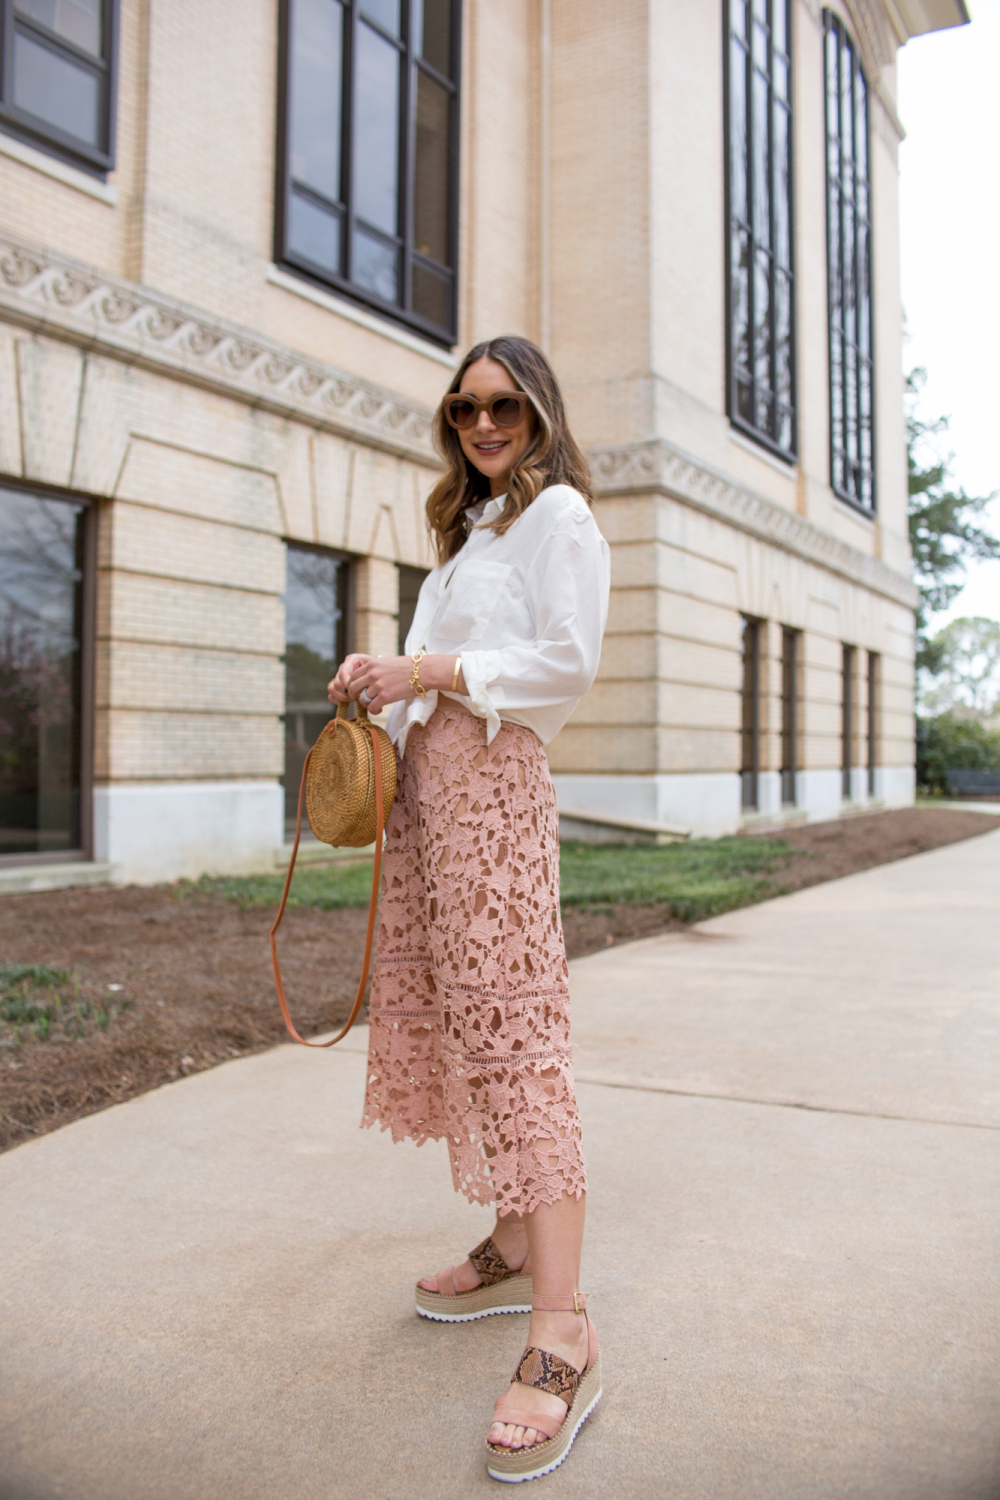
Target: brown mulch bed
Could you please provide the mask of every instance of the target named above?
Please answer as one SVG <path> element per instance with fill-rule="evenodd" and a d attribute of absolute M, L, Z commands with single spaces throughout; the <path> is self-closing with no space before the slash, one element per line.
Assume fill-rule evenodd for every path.
<path fill-rule="evenodd" d="M 92 1027 L 78 1040 L 24 1038 L 17 1049 L 0 1052 L 0 1150 L 184 1075 L 271 1047 L 286 1037 L 274 993 L 267 938 L 272 912 L 260 909 L 242 910 L 220 896 L 201 894 L 194 898 L 171 887 L 72 890 L 0 897 L 0 961 L 61 967 L 81 976 L 81 996 L 106 1005 L 110 987 L 129 1006 L 100 1032 Z M 970 837 L 1000 825 L 1000 817 L 946 809 L 903 809 L 752 835 L 781 839 L 800 853 L 780 874 L 781 887 L 791 891 Z M 281 944 L 283 974 L 297 1026 L 305 1036 L 328 1030 L 347 1016 L 360 966 L 367 915 L 362 909 L 321 910 L 298 907 L 286 913 Z M 563 909 L 568 956 L 578 957 L 612 945 L 684 926 L 663 905 Z"/>

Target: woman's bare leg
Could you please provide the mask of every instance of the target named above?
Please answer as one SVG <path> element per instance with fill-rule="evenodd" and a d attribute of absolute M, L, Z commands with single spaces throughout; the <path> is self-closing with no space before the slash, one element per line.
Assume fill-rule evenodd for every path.
<path fill-rule="evenodd" d="M 555 1204 L 538 1206 L 522 1220 L 527 1234 L 534 1293 L 539 1296 L 567 1296 L 578 1290 L 586 1204 L 585 1196 L 563 1196 Z M 555 1353 L 580 1372 L 585 1368 L 588 1351 L 587 1318 L 578 1313 L 532 1311 L 527 1344 Z M 566 1414 L 566 1404 L 550 1394 L 519 1384 L 510 1387 L 509 1405 L 561 1419 Z M 515 1448 L 532 1445 L 546 1436 L 535 1430 L 497 1421 L 491 1425 L 488 1441 Z"/>
<path fill-rule="evenodd" d="M 509 1213 L 498 1216 L 491 1236 L 501 1256 L 509 1267 L 530 1269 L 530 1263 L 526 1265 L 528 1243 L 524 1217 L 516 1213 Z M 480 1284 L 481 1277 L 468 1259 L 454 1269 L 456 1291 L 462 1292 L 471 1290 Z M 439 1279 L 437 1275 L 422 1278 L 420 1285 L 430 1292 L 439 1292 Z"/>

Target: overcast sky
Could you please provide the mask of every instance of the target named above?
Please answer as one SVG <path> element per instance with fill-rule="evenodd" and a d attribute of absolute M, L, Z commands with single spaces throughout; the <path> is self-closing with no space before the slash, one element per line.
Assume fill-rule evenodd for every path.
<path fill-rule="evenodd" d="M 928 380 L 920 410 L 924 417 L 951 416 L 950 432 L 939 440 L 955 457 L 953 476 L 973 495 L 1000 489 L 1000 208 L 1000 0 L 966 0 L 973 24 L 912 40 L 899 53 L 899 114 L 908 135 L 900 149 L 903 300 L 910 336 L 904 355 L 907 368 L 917 365 L 927 368 Z M 1000 561 L 971 568 L 967 585 L 949 612 L 933 618 L 935 626 L 959 615 L 978 614 L 1000 619 Z M 1000 500 L 989 511 L 993 531 L 1000 536 Z"/>

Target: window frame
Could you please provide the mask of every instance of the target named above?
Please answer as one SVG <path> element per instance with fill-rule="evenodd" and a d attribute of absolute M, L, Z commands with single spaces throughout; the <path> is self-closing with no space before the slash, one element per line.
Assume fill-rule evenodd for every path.
<path fill-rule="evenodd" d="M 344 658 L 356 650 L 357 556 L 344 550 L 286 536 L 282 538 L 286 551 L 286 569 L 288 551 L 294 550 L 332 558 L 344 566 L 342 625 L 342 648 Z M 294 818 L 290 821 L 288 816 L 290 791 L 293 803 L 298 794 L 298 782 L 292 789 L 287 785 L 287 760 L 279 780 L 285 799 L 285 843 L 294 841 Z M 283 742 L 287 748 L 287 660 L 288 640 L 286 612 L 281 661 L 284 669 L 284 691 L 282 712 L 280 716 L 283 732 Z M 336 714 L 336 705 L 328 703 L 329 719 Z M 298 709 L 303 715 L 312 711 L 307 709 Z"/>
<path fill-rule="evenodd" d="M 765 621 L 757 617 L 744 614 L 741 618 L 741 673 L 740 784 L 741 814 L 745 816 L 760 811 L 760 791 L 762 736 L 762 692 L 763 640 Z"/>
<path fill-rule="evenodd" d="M 347 274 L 334 273 L 288 248 L 289 202 L 293 184 L 290 161 L 291 53 L 291 13 L 293 0 L 280 0 L 279 15 L 274 260 L 283 268 L 325 290 L 335 292 L 447 349 L 457 342 L 458 288 L 462 2 L 451 0 L 451 36 L 452 78 L 446 78 L 414 50 L 410 21 L 414 7 L 410 0 L 400 0 L 402 41 L 383 30 L 368 14 L 363 22 L 396 47 L 403 60 L 399 101 L 399 200 L 396 237 L 364 224 L 365 231 L 398 246 L 402 297 L 400 303 L 391 303 L 352 281 Z M 447 249 L 449 265 L 444 268 L 415 249 L 414 209 L 415 113 L 416 80 L 421 70 L 450 94 Z M 352 180 L 353 112 L 355 40 L 362 7 L 360 0 L 339 0 L 346 15 L 342 64 L 340 167 L 343 212 L 340 217 L 344 247 L 341 251 L 341 265 L 350 269 L 356 216 Z M 447 327 L 430 322 L 412 309 L 412 268 L 425 260 L 437 276 L 443 269 L 449 273 L 450 317 Z M 304 184 L 307 194 L 322 198 Z"/>
<path fill-rule="evenodd" d="M 93 860 L 93 821 L 95 726 L 95 691 L 98 567 L 98 533 L 100 506 L 92 497 L 72 491 L 34 484 L 3 475 L 0 488 L 36 497 L 41 500 L 72 504 L 81 507 L 82 534 L 81 549 L 79 687 L 78 737 L 76 749 L 79 791 L 79 843 L 67 849 L 48 852 L 24 852 L 7 855 L 0 853 L 0 870 L 29 866 L 60 864 Z"/>
<path fill-rule="evenodd" d="M 871 91 L 858 48 L 842 18 L 831 9 L 823 9 L 824 146 L 826 202 L 829 425 L 829 470 L 831 487 L 839 500 L 871 519 L 878 514 L 876 447 L 876 410 L 874 320 L 874 242 L 871 189 Z M 867 357 L 861 351 L 861 330 L 858 306 L 858 174 L 856 152 L 850 158 L 853 187 L 850 204 L 854 228 L 853 269 L 854 349 L 859 368 L 863 361 L 868 367 L 869 405 L 868 432 L 870 504 L 863 497 L 863 473 L 860 497 L 838 480 L 838 457 L 845 471 L 851 465 L 863 471 L 862 447 L 863 417 L 861 381 L 855 376 L 854 420 L 857 432 L 857 459 L 853 459 L 847 450 L 848 362 L 850 308 L 843 292 L 846 282 L 843 237 L 846 165 L 845 148 L 838 118 L 836 142 L 839 165 L 836 185 L 830 171 L 834 140 L 831 134 L 831 91 L 834 86 L 829 73 L 830 34 L 837 36 L 837 96 L 841 97 L 840 69 L 845 45 L 851 55 L 852 119 L 858 118 L 855 91 L 859 82 L 862 87 L 865 141 L 865 195 L 868 208 L 863 221 L 867 233 L 868 281 Z M 835 414 L 836 370 L 836 344 L 840 341 L 840 389 L 842 442 L 838 450 Z M 839 199 L 837 221 L 839 233 L 838 260 L 840 287 L 835 290 L 833 203 L 835 191 Z M 835 308 L 840 307 L 840 323 L 835 320 Z"/>
<path fill-rule="evenodd" d="M 801 697 L 800 683 L 802 663 L 802 631 L 789 626 L 782 626 L 782 712 L 780 777 L 781 781 L 781 802 L 783 807 L 796 807 L 798 802 L 797 776 L 799 771 L 801 734 L 800 729 Z"/>
<path fill-rule="evenodd" d="M 866 733 L 867 789 L 869 798 L 874 798 L 876 794 L 876 776 L 878 764 L 880 729 L 881 669 L 881 654 L 870 650 L 867 653 Z"/>
<path fill-rule="evenodd" d="M 789 281 L 789 406 L 791 441 L 786 448 L 772 434 L 739 415 L 738 369 L 735 357 L 734 257 L 733 253 L 734 227 L 732 180 L 733 131 L 732 88 L 733 7 L 747 0 L 723 0 L 724 199 L 725 225 L 726 411 L 732 427 L 791 465 L 798 462 L 799 448 L 797 339 L 796 213 L 794 119 L 795 109 L 794 56 L 794 6 L 790 0 L 767 0 L 769 37 L 773 38 L 772 16 L 774 4 L 786 5 L 786 56 L 788 60 L 787 110 L 788 114 L 788 264 L 783 269 Z M 775 284 L 776 251 L 772 249 L 769 285 L 768 360 L 771 399 L 778 414 Z M 774 110 L 773 39 L 769 44 L 768 94 L 769 110 L 768 171 L 769 175 L 768 216 L 770 245 L 776 242 L 773 185 L 775 178 L 772 123 Z M 745 93 L 747 137 L 747 201 L 753 201 L 752 89 L 748 86 Z M 748 321 L 752 331 L 755 293 L 753 270 L 757 245 L 752 220 L 746 225 L 749 236 L 751 271 L 748 288 Z M 751 407 L 756 407 L 757 370 L 751 369 Z M 752 48 L 747 46 L 748 83 L 753 73 Z"/>
<path fill-rule="evenodd" d="M 858 655 L 856 646 L 842 642 L 841 689 L 841 796 L 843 802 L 852 802 L 852 779 L 857 751 L 857 669 Z"/>
<path fill-rule="evenodd" d="M 24 13 L 15 12 L 14 0 L 0 0 L 0 130 L 103 180 L 115 164 L 117 101 L 117 74 L 120 8 L 119 0 L 101 0 L 102 35 L 103 39 L 102 57 L 97 59 Z M 15 28 L 37 39 L 46 49 L 79 65 L 101 80 L 101 104 L 100 133 L 104 148 L 95 148 L 26 110 L 16 107 L 13 102 L 14 76 L 13 42 Z"/>

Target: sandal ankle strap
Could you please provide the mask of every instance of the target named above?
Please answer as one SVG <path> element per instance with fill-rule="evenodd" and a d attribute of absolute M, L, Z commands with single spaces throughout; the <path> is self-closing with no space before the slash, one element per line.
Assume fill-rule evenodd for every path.
<path fill-rule="evenodd" d="M 586 1308 L 589 1294 L 576 1292 L 563 1296 L 547 1296 L 536 1294 L 532 1297 L 531 1310 L 584 1312 Z"/>

